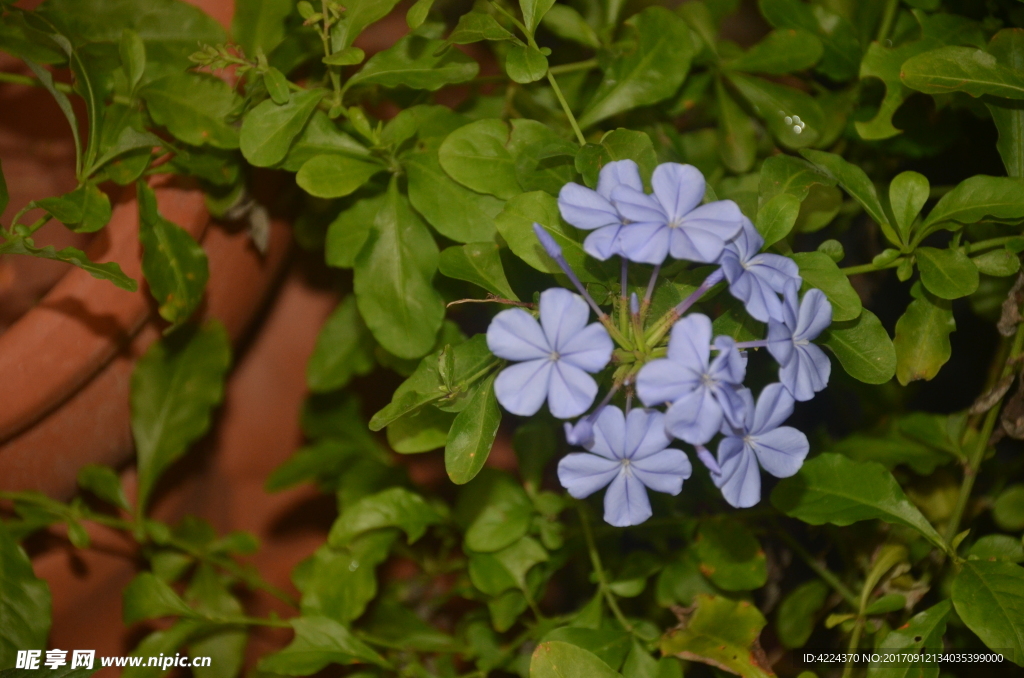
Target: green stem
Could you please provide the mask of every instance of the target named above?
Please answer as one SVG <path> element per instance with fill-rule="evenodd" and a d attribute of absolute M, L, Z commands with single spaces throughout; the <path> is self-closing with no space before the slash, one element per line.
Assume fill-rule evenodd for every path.
<path fill-rule="evenodd" d="M 991 239 L 968 244 L 965 247 L 966 253 L 970 254 L 979 251 L 986 249 L 990 249 L 1004 245 L 1014 240 L 1020 239 L 1021 236 L 1017 235 L 1013 236 L 1008 236 Z"/>
<path fill-rule="evenodd" d="M 618 605 L 617 601 L 609 586 L 593 536 L 586 513 L 586 509 L 581 502 L 576 502 L 587 547 L 591 562 L 598 579 L 598 586 L 614 616 L 626 631 L 632 633 L 634 629 L 625 617 Z"/>
<path fill-rule="evenodd" d="M 880 43 L 887 39 L 890 32 L 896 16 L 899 4 L 899 0 L 887 0 L 887 4 L 885 8 L 885 12 L 877 33 L 875 40 Z"/>
<path fill-rule="evenodd" d="M 0 72 L 0 82 L 4 82 L 37 87 L 43 86 L 38 79 L 31 77 L 18 74 Z M 66 83 L 54 82 L 54 85 L 57 90 L 64 93 L 74 93 L 74 89 Z"/>
<path fill-rule="evenodd" d="M 776 532 L 782 539 L 819 577 L 833 588 L 851 607 L 859 608 L 860 604 L 858 597 L 829 570 L 818 562 L 796 539 L 783 529 L 776 527 Z"/>
<path fill-rule="evenodd" d="M 884 270 L 898 267 L 907 257 L 901 256 L 886 264 L 882 265 L 876 265 L 871 263 L 841 268 L 840 271 L 848 276 Z M 1019 239 L 1021 236 L 1018 235 L 1014 236 L 1005 236 L 976 242 L 965 245 L 964 249 L 967 254 L 972 254 L 976 252 L 1003 246 L 1012 241 Z"/>
<path fill-rule="evenodd" d="M 947 527 L 945 537 L 947 543 L 951 543 L 953 539 L 958 533 L 963 516 L 972 491 L 975 480 L 986 451 L 999 414 L 1002 397 L 987 412 L 973 450 L 968 458 L 956 504 Z M 1019 324 L 1007 358 L 1001 372 L 1001 379 L 1009 375 L 1013 370 L 1016 358 L 1020 356 L 1024 345 L 1024 324 Z"/>
<path fill-rule="evenodd" d="M 579 144 L 584 147 L 586 140 L 557 82 L 549 69 L 547 74 L 547 78 L 577 138 Z"/>
<path fill-rule="evenodd" d="M 863 616 L 858 616 L 849 644 L 848 649 L 849 656 L 843 671 L 842 678 L 850 678 L 853 670 L 853 653 L 855 653 L 860 641 L 865 621 Z"/>
<path fill-rule="evenodd" d="M 584 70 L 588 70 L 599 67 L 599 63 L 597 59 L 589 59 L 581 61 L 549 67 L 548 72 L 553 75 L 567 74 Z"/>

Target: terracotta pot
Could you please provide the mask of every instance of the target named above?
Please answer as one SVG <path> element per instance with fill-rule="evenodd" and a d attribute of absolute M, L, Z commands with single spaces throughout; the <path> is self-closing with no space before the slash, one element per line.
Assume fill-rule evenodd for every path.
<path fill-rule="evenodd" d="M 36 489 L 64 499 L 73 494 L 77 470 L 89 462 L 121 466 L 132 454 L 128 404 L 129 379 L 134 360 L 159 336 L 162 326 L 146 286 L 131 294 L 76 268 L 21 257 L 0 265 L 0 300 L 5 292 L 15 308 L 56 282 L 43 297 L 0 334 L 0 374 L 4 374 L 4 387 L 0 392 L 0 490 Z M 245 231 L 211 224 L 201 192 L 184 180 L 161 180 L 156 188 L 160 212 L 201 242 L 210 260 L 210 279 L 202 316 L 220 319 L 237 342 L 262 304 L 275 279 L 288 249 L 289 231 L 283 222 L 273 221 L 267 254 L 259 254 Z M 22 152 L 5 156 L 5 173 L 15 176 L 9 213 L 29 200 L 71 189 L 74 179 L 52 171 L 59 161 L 74 163 L 70 135 L 37 139 L 33 132 L 68 129 L 54 101 L 39 101 L 37 93 L 14 85 L 0 85 L 0 147 L 9 152 L 12 139 L 20 140 Z M 84 248 L 92 261 L 117 261 L 127 275 L 141 281 L 141 246 L 138 240 L 138 212 L 132 188 L 115 197 L 112 221 Z M 40 232 L 38 241 L 43 244 L 83 246 L 82 239 L 59 228 L 50 233 Z M 231 2 L 207 2 L 221 20 Z"/>

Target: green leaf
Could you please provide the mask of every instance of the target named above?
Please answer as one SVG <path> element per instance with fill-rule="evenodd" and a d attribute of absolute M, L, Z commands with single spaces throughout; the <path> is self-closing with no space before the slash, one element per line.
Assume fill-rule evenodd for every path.
<path fill-rule="evenodd" d="M 993 250 L 970 258 L 980 273 L 991 276 L 1002 277 L 1013 275 L 1020 270 L 1020 256 L 1007 248 Z"/>
<path fill-rule="evenodd" d="M 630 634 L 621 630 L 585 628 L 570 626 L 553 629 L 541 638 L 541 643 L 556 641 L 565 642 L 592 653 L 614 670 L 621 667 L 632 647 L 632 638 Z"/>
<path fill-rule="evenodd" d="M 191 73 L 181 73 L 161 78 L 143 86 L 138 93 L 146 102 L 150 114 L 156 123 L 165 127 L 177 138 L 191 145 L 200 146 L 208 144 L 218 148 L 233 149 L 239 146 L 239 131 L 226 121 L 238 102 L 238 98 L 228 84 L 217 78 L 207 75 Z"/>
<path fill-rule="evenodd" d="M 426 226 L 411 209 L 405 197 L 399 194 L 396 181 L 392 179 L 385 203 L 377 214 L 366 243 L 356 259 L 353 284 L 361 315 L 379 343 L 390 352 L 402 358 L 417 358 L 430 350 L 444 317 L 444 302 L 430 283 L 439 262 L 437 247 Z"/>
<path fill-rule="evenodd" d="M 280 168 L 296 173 L 304 164 L 315 156 L 335 154 L 369 162 L 373 161 L 369 150 L 353 138 L 340 130 L 330 118 L 323 111 L 315 111 L 303 130 L 293 142 Z"/>
<path fill-rule="evenodd" d="M 541 22 L 544 17 L 555 3 L 555 0 L 518 0 L 523 14 L 524 23 L 529 34 L 532 35 Z"/>
<path fill-rule="evenodd" d="M 506 123 L 497 119 L 484 119 L 461 127 L 449 134 L 438 150 L 439 161 L 445 172 L 459 183 L 477 192 L 493 195 L 506 200 L 522 193 L 516 176 L 514 158 L 506 146 L 510 137 L 509 129 Z"/>
<path fill-rule="evenodd" d="M 673 95 L 686 78 L 694 51 L 689 28 L 682 18 L 663 7 L 648 7 L 625 22 L 633 30 L 637 41 L 635 50 L 610 62 L 604 73 L 602 81 L 583 114 L 579 118 L 579 126 L 585 128 L 626 110 L 659 102 Z"/>
<path fill-rule="evenodd" d="M 142 181 L 137 186 L 140 220 L 139 238 L 144 248 L 142 267 L 152 295 L 159 302 L 159 314 L 175 327 L 188 320 L 201 302 L 209 276 L 208 260 L 204 251 L 188 232 L 161 216 L 158 211 L 155 193 Z"/>
<path fill-rule="evenodd" d="M 565 259 L 583 282 L 604 282 L 616 274 L 604 275 L 601 265 L 585 254 L 577 229 L 566 224 L 561 218 L 556 198 L 542 190 L 521 194 L 508 201 L 502 211 L 495 220 L 498 231 L 508 244 L 513 253 L 535 269 L 554 274 L 561 274 L 561 269 L 543 250 L 533 230 L 533 224 L 537 223 L 551 234 L 554 239 L 562 248 Z"/>
<path fill-rule="evenodd" d="M 727 518 L 715 518 L 702 522 L 698 530 L 696 546 L 701 572 L 720 588 L 727 591 L 747 591 L 759 588 L 767 582 L 767 560 L 761 545 L 751 532 L 740 522 Z"/>
<path fill-rule="evenodd" d="M 547 58 L 537 48 L 527 45 L 514 44 L 509 46 L 506 53 L 505 68 L 510 79 L 517 83 L 526 84 L 540 80 L 547 74 L 548 66 Z"/>
<path fill-rule="evenodd" d="M 132 376 L 131 393 L 132 428 L 138 460 L 138 506 L 143 508 L 155 483 L 166 468 L 183 454 L 191 444 L 209 429 L 213 408 L 223 399 L 224 378 L 231 362 L 230 342 L 223 326 L 216 322 L 211 322 L 201 328 L 184 328 L 154 343 L 137 363 Z"/>
<path fill-rule="evenodd" d="M 700 594 L 696 598 L 693 612 L 680 626 L 667 632 L 660 641 L 660 648 L 663 656 L 674 656 L 715 666 L 746 678 L 769 678 L 774 675 L 764 662 L 758 639 L 761 630 L 767 623 L 757 607 L 746 601 L 735 601 L 722 597 Z"/>
<path fill-rule="evenodd" d="M 133 657 L 156 657 L 160 654 L 174 655 L 180 649 L 192 638 L 210 630 L 210 625 L 205 624 L 197 619 L 180 619 L 167 629 L 153 632 L 142 639 L 129 655 Z M 121 675 L 125 678 L 158 678 L 165 673 L 159 665 L 152 667 L 148 666 L 148 659 L 143 659 L 139 667 L 126 666 Z"/>
<path fill-rule="evenodd" d="M 812 6 L 797 0 L 759 0 L 759 7 L 762 15 L 774 28 L 800 29 L 816 34 L 822 44 L 823 52 L 817 70 L 837 82 L 847 81 L 856 76 L 861 59 L 862 49 L 854 29 L 844 17 L 821 6 Z"/>
<path fill-rule="evenodd" d="M 211 657 L 210 666 L 193 666 L 192 670 L 196 678 L 234 678 L 242 667 L 248 635 L 246 629 L 227 626 L 203 635 L 189 642 L 189 653 L 191 657 Z M 218 574 L 212 565 L 203 563 L 193 576 L 186 594 L 187 599 L 193 602 L 200 613 L 215 617 L 236 617 L 245 615 L 241 605 L 228 589 L 227 583 Z"/>
<path fill-rule="evenodd" d="M 796 149 L 812 145 L 819 139 L 824 125 L 824 115 L 818 103 L 809 95 L 801 91 L 772 83 L 762 79 L 733 72 L 726 75 L 729 81 L 748 103 L 756 115 L 761 118 L 778 141 L 785 146 Z"/>
<path fill-rule="evenodd" d="M 914 298 L 896 324 L 896 332 L 893 342 L 896 352 L 897 362 L 896 377 L 903 386 L 912 381 L 922 379 L 931 381 L 951 356 L 950 334 L 956 329 L 950 302 L 932 295 L 915 285 L 911 292 Z"/>
<path fill-rule="evenodd" d="M 240 134 L 240 148 L 243 155 L 249 162 L 258 167 L 270 167 L 284 160 L 292 143 L 302 130 L 324 95 L 324 90 L 312 89 L 292 94 L 288 102 L 281 106 L 271 100 L 264 101 L 248 112 L 243 119 Z"/>
<path fill-rule="evenodd" d="M 823 291 L 832 306 L 833 321 L 838 322 L 854 320 L 860 316 L 862 309 L 860 298 L 850 283 L 848 278 L 828 255 L 821 252 L 804 252 L 791 255 L 797 264 L 806 289 L 812 287 Z"/>
<path fill-rule="evenodd" d="M 813 525 L 829 523 L 842 527 L 863 520 L 878 519 L 914 529 L 935 546 L 945 551 L 948 547 L 932 525 L 908 499 L 891 473 L 883 465 L 873 462 L 858 462 L 839 454 L 824 453 L 806 462 L 796 475 L 780 481 L 771 494 L 771 503 L 785 514 Z"/>
<path fill-rule="evenodd" d="M 289 621 L 295 632 L 295 637 L 289 645 L 280 651 L 263 657 L 258 666 L 258 671 L 291 676 L 306 676 L 316 673 L 332 663 L 345 665 L 360 662 L 365 662 L 387 667 L 387 661 L 354 636 L 350 631 L 336 621 L 324 617 L 300 616 Z"/>
<path fill-rule="evenodd" d="M 378 589 L 375 568 L 388 558 L 389 552 L 399 533 L 394 529 L 373 530 L 357 537 L 344 547 L 333 548 L 325 544 L 318 549 L 309 561 L 310 570 L 301 586 L 302 592 L 300 607 L 303 616 L 309 617 L 324 616 L 347 625 L 364 614 L 367 604 L 376 596 Z"/>
<path fill-rule="evenodd" d="M 921 275 L 921 281 L 930 292 L 943 299 L 955 299 L 970 295 L 977 290 L 979 283 L 979 274 L 976 266 L 961 249 L 946 249 L 942 250 L 930 247 L 918 247 L 915 251 L 917 265 Z"/>
<path fill-rule="evenodd" d="M 932 607 L 913 616 L 908 623 L 886 634 L 879 646 L 886 652 L 914 654 L 943 652 L 942 636 L 945 632 L 947 619 L 953 607 L 948 600 L 943 600 Z M 916 664 L 912 662 L 894 662 L 892 663 L 874 663 L 869 666 L 867 674 L 868 678 L 937 678 L 939 670 L 938 665 L 929 663 Z"/>
<path fill-rule="evenodd" d="M 447 50 L 438 55 L 434 53 L 446 46 L 444 41 L 432 40 L 416 35 L 409 35 L 402 38 L 392 46 L 370 58 L 365 65 L 346 82 L 345 89 L 357 85 L 381 85 L 385 87 L 404 87 L 434 91 L 445 85 L 468 81 L 477 75 L 479 67 L 476 61 L 458 50 Z"/>
<path fill-rule="evenodd" d="M 515 36 L 501 25 L 492 15 L 484 12 L 470 12 L 461 16 L 457 25 L 448 38 L 448 43 L 455 44 L 467 44 L 487 40 L 495 41 L 516 40 Z"/>
<path fill-rule="evenodd" d="M 1008 175 L 1015 178 L 1024 178 L 1024 103 L 1005 99 L 988 98 L 986 104 L 998 132 L 996 147 L 1002 159 Z M 988 50 L 1000 64 L 1019 73 L 1024 67 L 1024 34 L 1015 29 L 1004 29 L 995 34 L 988 46 Z"/>
<path fill-rule="evenodd" d="M 72 247 L 67 247 L 58 251 L 51 244 L 41 248 L 35 247 L 31 238 L 17 238 L 0 244 L 0 254 L 23 254 L 72 264 L 86 271 L 95 278 L 110 281 L 118 287 L 133 292 L 137 290 L 137 285 L 136 281 L 124 274 L 117 262 L 95 263 L 89 260 L 84 252 Z"/>
<path fill-rule="evenodd" d="M 43 86 L 55 100 L 70 125 L 76 151 L 76 161 L 79 165 L 79 170 L 82 162 L 82 151 L 77 118 L 68 97 L 62 92 L 57 90 L 50 72 L 29 59 L 23 59 Z"/>
<path fill-rule="evenodd" d="M 815 624 L 815 617 L 824 605 L 830 590 L 825 583 L 816 578 L 799 585 L 783 598 L 777 612 L 775 630 L 784 647 L 791 649 L 803 647 L 812 634 Z"/>
<path fill-rule="evenodd" d="M 368 181 L 373 176 L 386 168 L 377 162 L 336 154 L 315 155 L 303 164 L 296 175 L 296 181 L 301 188 L 311 195 L 322 198 L 336 198 L 349 195 Z"/>
<path fill-rule="evenodd" d="M 111 204 L 107 195 L 93 183 L 89 182 L 81 185 L 73 191 L 62 196 L 47 198 L 35 202 L 38 206 L 44 209 L 75 233 L 90 233 L 100 230 L 109 223 L 112 213 Z"/>
<path fill-rule="evenodd" d="M 318 335 L 313 352 L 307 364 L 306 375 L 307 387 L 313 392 L 328 392 L 344 387 L 352 377 L 366 375 L 376 366 L 373 353 L 375 343 L 356 306 L 355 297 L 350 295 L 343 300 L 325 322 Z"/>
<path fill-rule="evenodd" d="M 929 198 L 930 184 L 927 178 L 916 172 L 906 171 L 897 175 L 890 184 L 889 197 L 900 239 L 905 244 L 909 244 L 911 240 L 911 229 L 917 216 Z"/>
<path fill-rule="evenodd" d="M 758 187 L 758 200 L 759 210 L 764 208 L 769 201 L 780 193 L 787 193 L 793 195 L 801 202 L 808 198 L 811 189 L 816 186 L 835 186 L 836 181 L 813 165 L 802 159 L 783 154 L 779 154 L 765 159 L 761 166 Z"/>
<path fill-rule="evenodd" d="M 146 65 L 146 57 L 145 46 L 137 31 L 125 28 L 122 33 L 119 45 L 119 53 L 123 69 L 127 78 L 129 91 L 133 93 L 143 77 Z"/>
<path fill-rule="evenodd" d="M 766 202 L 758 211 L 755 220 L 755 226 L 764 239 L 764 246 L 768 247 L 786 238 L 792 230 L 800 211 L 801 203 L 797 197 L 789 193 L 779 193 Z M 835 304 L 833 304 L 833 313 L 835 314 Z"/>
<path fill-rule="evenodd" d="M 46 649 L 51 623 L 51 597 L 47 582 L 36 577 L 28 557 L 9 532 L 7 526 L 0 522 L 0 632 L 0 665 L 14 667 L 18 650 Z"/>
<path fill-rule="evenodd" d="M 260 50 L 269 55 L 286 37 L 286 20 L 294 10 L 294 2 L 290 0 L 237 0 L 231 30 L 234 40 L 243 49 L 245 54 L 253 56 Z"/>
<path fill-rule="evenodd" d="M 415 30 L 423 24 L 427 17 L 433 5 L 434 0 L 417 0 L 409 9 L 406 15 L 407 24 L 410 30 Z"/>
<path fill-rule="evenodd" d="M 861 381 L 872 384 L 886 383 L 896 373 L 896 354 L 892 342 L 876 316 L 865 308 L 856 320 L 834 323 L 823 333 L 821 343 L 831 349 L 848 374 Z"/>
<path fill-rule="evenodd" d="M 1024 484 L 1011 484 L 999 494 L 992 505 L 993 518 L 998 526 L 1006 531 L 1017 532 L 1024 528 Z"/>
<path fill-rule="evenodd" d="M 162 146 L 163 142 L 160 138 L 148 132 L 140 132 L 129 125 L 129 121 L 125 118 L 123 127 L 119 129 L 118 136 L 110 143 L 105 145 L 102 154 L 95 162 L 93 166 L 93 171 L 106 165 L 119 156 L 134 151 L 139 151 L 139 153 L 132 153 L 132 159 L 137 158 L 141 163 L 143 172 L 148 163 L 151 149 Z M 128 181 L 121 181 L 120 177 L 114 176 L 113 178 L 123 185 L 133 182 L 137 177 L 133 177 Z M 111 168 L 107 167 L 108 175 Z M 104 132 L 108 131 L 104 127 Z"/>
<path fill-rule="evenodd" d="M 1024 561 L 1024 546 L 1019 538 L 995 534 L 982 537 L 970 547 L 967 553 L 968 558 L 984 560 L 1002 560 L 1017 563 Z"/>
<path fill-rule="evenodd" d="M 540 642 L 530 660 L 530 678 L 621 678 L 621 674 L 612 669 L 606 662 L 591 652 L 571 643 L 555 640 Z"/>
<path fill-rule="evenodd" d="M 480 476 L 476 483 L 467 487 L 467 496 L 474 496 L 478 492 L 480 503 L 472 506 L 475 515 L 466 527 L 465 544 L 466 548 L 478 552 L 494 552 L 509 546 L 525 535 L 529 529 L 534 511 L 533 505 L 528 496 L 520 485 L 504 474 L 491 477 Z"/>
<path fill-rule="evenodd" d="M 500 248 L 492 241 L 450 247 L 441 252 L 439 262 L 439 272 L 450 278 L 471 282 L 499 297 L 512 300 L 519 300 L 509 285 L 500 258 Z"/>
<path fill-rule="evenodd" d="M 746 173 L 752 168 L 756 159 L 756 142 L 753 122 L 742 109 L 739 104 L 725 86 L 720 78 L 716 78 L 715 83 L 716 101 L 718 106 L 719 120 L 717 131 L 719 154 L 726 167 L 737 173 Z"/>
<path fill-rule="evenodd" d="M 637 163 L 642 178 L 649 179 L 657 163 L 657 156 L 650 138 L 646 133 L 622 128 L 618 128 L 605 134 L 599 143 L 588 143 L 578 150 L 575 161 L 575 168 L 582 175 L 587 186 L 592 188 L 596 187 L 601 169 L 609 162 L 628 159 Z M 563 6 L 557 4 L 553 10 Z"/>
<path fill-rule="evenodd" d="M 498 551 L 491 553 L 473 553 L 470 558 L 469 573 L 471 581 L 479 590 L 490 595 L 497 595 L 512 587 L 517 586 L 523 591 L 526 587 L 526 575 L 533 566 L 548 560 L 547 552 L 537 541 L 528 536 L 523 536 L 512 544 Z"/>
<path fill-rule="evenodd" d="M 149 572 L 143 572 L 135 577 L 124 590 L 122 597 L 122 616 L 125 626 L 142 620 L 170 616 L 195 616 L 196 612 L 191 608 L 165 583 Z"/>
<path fill-rule="evenodd" d="M 407 415 L 400 418 L 389 425 L 386 430 L 388 443 L 394 451 L 403 454 L 420 453 L 442 448 L 446 445 L 449 433 L 456 415 L 452 413 L 441 411 L 434 407 L 423 407 Z"/>
<path fill-rule="evenodd" d="M 1006 659 L 1020 666 L 1024 666 L 1024 569 L 1012 563 L 968 560 L 962 564 L 962 568 L 953 581 L 951 592 L 953 604 L 959 617 L 991 649 L 1005 653 Z"/>
<path fill-rule="evenodd" d="M 1015 178 L 975 175 L 963 181 L 940 199 L 924 221 L 924 234 L 919 234 L 918 239 L 923 238 L 925 234 L 933 232 L 939 224 L 946 222 L 956 222 L 964 224 L 975 223 L 989 218 L 1005 221 L 1018 221 L 1024 218 L 1024 181 Z"/>
<path fill-rule="evenodd" d="M 912 57 L 946 44 L 975 44 L 980 47 L 984 42 L 984 35 L 979 24 L 965 17 L 954 14 L 939 13 L 933 14 L 913 13 L 920 24 L 920 38 L 894 47 L 887 47 L 876 41 L 869 44 L 860 67 L 860 79 L 874 77 L 880 79 L 885 85 L 885 94 L 874 117 L 867 121 L 856 121 L 855 126 L 862 139 L 883 139 L 897 135 L 901 131 L 892 125 L 893 114 L 914 91 L 900 80 L 901 66 Z"/>
<path fill-rule="evenodd" d="M 904 84 L 913 89 L 930 94 L 943 94 L 955 91 L 962 91 L 974 97 L 990 95 L 1012 99 L 1024 99 L 1024 75 L 1013 69 L 998 63 L 996 57 L 980 49 L 956 46 L 945 46 L 912 57 L 902 64 L 900 76 Z"/>
<path fill-rule="evenodd" d="M 376 216 L 386 204 L 386 195 L 382 194 L 371 198 L 361 200 L 338 214 L 328 227 L 325 244 L 325 258 L 328 265 L 345 268 L 352 268 L 355 264 L 356 257 L 366 241 Z"/>
<path fill-rule="evenodd" d="M 755 73 L 774 75 L 784 75 L 809 68 L 818 62 L 823 52 L 821 41 L 812 33 L 805 30 L 787 28 L 773 31 L 742 55 L 723 64 L 726 69 Z"/>
<path fill-rule="evenodd" d="M 351 46 L 333 53 L 329 56 L 325 56 L 321 61 L 325 64 L 329 65 L 340 66 L 355 65 L 361 63 L 365 58 L 365 52 L 357 47 Z"/>
<path fill-rule="evenodd" d="M 367 531 L 387 527 L 398 527 L 406 532 L 409 543 L 413 543 L 424 534 L 428 526 L 441 522 L 441 518 L 426 502 L 420 495 L 399 487 L 395 487 L 363 498 L 345 509 L 333 525 L 327 542 L 334 548 L 343 546 L 360 534 Z"/>
<path fill-rule="evenodd" d="M 810 149 L 805 149 L 800 152 L 805 158 L 815 165 L 833 181 L 841 185 L 853 198 L 859 202 L 868 214 L 881 228 L 887 239 L 895 245 L 900 246 L 899 238 L 891 226 L 873 185 L 863 169 L 850 163 L 838 155 Z"/>
<path fill-rule="evenodd" d="M 333 51 L 339 51 L 347 47 L 351 46 L 356 37 L 369 25 L 387 16 L 398 3 L 398 0 L 348 0 L 345 5 L 345 12 L 342 19 L 333 27 L 331 36 Z"/>
<path fill-rule="evenodd" d="M 490 240 L 495 235 L 494 219 L 504 206 L 502 201 L 489 195 L 482 195 L 466 188 L 449 177 L 440 164 L 436 150 L 406 154 L 402 161 L 408 176 L 408 193 L 411 204 L 439 233 L 458 242 L 472 242 Z"/>
<path fill-rule="evenodd" d="M 501 413 L 493 388 L 496 372 L 478 385 L 465 409 L 457 415 L 452 425 L 445 448 L 445 467 L 449 477 L 455 484 L 465 484 L 474 478 L 482 468 L 491 450 L 501 421 Z"/>
<path fill-rule="evenodd" d="M 132 510 L 118 476 L 110 467 L 94 464 L 88 464 L 80 469 L 77 476 L 77 482 L 80 487 L 89 491 L 102 500 L 126 511 Z"/>
<path fill-rule="evenodd" d="M 595 31 L 579 13 L 576 9 L 568 5 L 554 4 L 543 17 L 542 22 L 544 27 L 558 37 L 567 40 L 595 49 L 600 47 L 600 40 Z"/>

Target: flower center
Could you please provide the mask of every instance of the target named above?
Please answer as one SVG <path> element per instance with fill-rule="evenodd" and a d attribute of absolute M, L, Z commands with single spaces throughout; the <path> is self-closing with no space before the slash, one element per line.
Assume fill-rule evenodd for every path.
<path fill-rule="evenodd" d="M 629 458 L 622 458 L 620 461 L 622 468 L 623 472 L 625 473 L 627 477 L 632 477 L 631 462 Z"/>
<path fill-rule="evenodd" d="M 679 228 L 682 224 L 682 217 L 676 217 L 667 223 L 669 228 Z"/>
<path fill-rule="evenodd" d="M 811 342 L 807 339 L 794 339 L 793 341 L 794 345 L 798 346 L 802 346 L 807 345 Z"/>
<path fill-rule="evenodd" d="M 560 358 L 560 354 L 556 351 L 552 351 L 549 355 L 549 359 L 553 362 L 558 361 Z"/>
<path fill-rule="evenodd" d="M 701 384 L 706 387 L 710 387 L 714 385 L 716 381 L 709 373 L 705 373 L 701 375 Z"/>

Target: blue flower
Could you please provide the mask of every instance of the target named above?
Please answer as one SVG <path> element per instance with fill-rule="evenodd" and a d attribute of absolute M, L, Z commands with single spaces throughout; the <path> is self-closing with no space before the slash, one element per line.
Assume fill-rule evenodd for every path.
<path fill-rule="evenodd" d="M 743 396 L 747 403 L 743 425 L 739 428 L 725 427 L 725 436 L 718 445 L 718 473 L 712 471 L 712 479 L 729 504 L 737 508 L 746 508 L 759 503 L 761 491 L 760 467 L 775 477 L 783 478 L 791 476 L 799 470 L 809 450 L 809 444 L 805 435 L 797 429 L 780 425 L 793 413 L 794 399 L 781 383 L 773 383 L 763 389 L 755 407 L 749 390 L 744 389 Z"/>
<path fill-rule="evenodd" d="M 779 297 L 788 281 L 795 280 L 799 286 L 801 280 L 797 264 L 791 258 L 769 253 L 759 253 L 765 242 L 748 218 L 742 217 L 743 226 L 737 235 L 726 244 L 719 262 L 729 284 L 730 293 L 743 302 L 748 313 L 760 322 L 768 322 L 770 318 L 779 321 L 783 320 L 782 302 Z"/>
<path fill-rule="evenodd" d="M 663 163 L 656 168 L 652 177 L 653 195 L 648 195 L 634 186 L 622 184 L 611 191 L 612 201 L 622 216 L 632 223 L 620 233 L 621 250 L 630 261 L 660 265 L 670 253 L 676 259 L 707 263 L 717 262 L 727 241 L 740 230 L 742 215 L 737 205 L 731 199 L 700 205 L 705 193 L 705 181 L 703 175 L 693 166 L 674 163 Z"/>
<path fill-rule="evenodd" d="M 811 342 L 831 323 L 832 309 L 824 294 L 819 289 L 810 289 L 798 302 L 798 285 L 792 280 L 785 285 L 781 321 L 769 320 L 767 348 L 780 365 L 779 379 L 798 402 L 812 399 L 815 393 L 824 389 L 828 382 L 831 366 L 829 359 L 821 349 Z"/>
<path fill-rule="evenodd" d="M 666 413 L 667 431 L 677 438 L 696 445 L 705 443 L 717 433 L 725 420 L 736 426 L 742 422 L 744 403 L 739 391 L 745 374 L 746 359 L 741 355 L 730 337 L 722 336 L 714 338 L 718 354 L 712 362 L 710 357 L 712 328 L 710 319 L 706 315 L 692 314 L 676 323 L 671 332 L 666 358 L 651 361 L 639 371 L 636 382 L 637 394 L 645 405 L 652 406 L 667 402 L 673 403 Z"/>
<path fill-rule="evenodd" d="M 574 183 L 567 183 L 560 191 L 558 201 L 561 214 L 565 221 L 580 229 L 592 231 L 584 241 L 583 248 L 591 256 L 603 261 L 621 252 L 619 245 L 619 236 L 624 224 L 621 216 L 611 200 L 612 191 L 621 185 L 630 187 L 642 193 L 643 187 L 638 168 L 633 160 L 622 160 L 608 163 L 601 169 L 596 191 Z"/>
<path fill-rule="evenodd" d="M 589 313 L 588 305 L 581 297 L 561 288 L 551 288 L 542 293 L 540 299 L 540 324 L 532 315 L 520 308 L 505 310 L 495 316 L 487 330 L 488 348 L 498 357 L 517 362 L 501 371 L 494 384 L 495 393 L 500 404 L 511 413 L 523 416 L 535 414 L 547 398 L 550 411 L 556 417 L 564 419 L 580 415 L 591 405 L 597 392 L 597 383 L 588 373 L 598 372 L 608 364 L 614 345 L 606 330 L 598 323 L 587 324 Z"/>
<path fill-rule="evenodd" d="M 665 433 L 664 415 L 657 411 L 634 408 L 626 416 L 617 406 L 604 407 L 595 422 L 592 443 L 587 447 L 589 453 L 569 453 L 558 464 L 558 476 L 561 483 L 573 497 L 582 499 L 606 486 L 604 520 L 613 526 L 620 527 L 640 524 L 653 514 L 645 488 L 674 495 L 679 494 L 684 480 L 690 477 L 693 468 L 685 452 L 667 447 L 671 441 Z"/>

